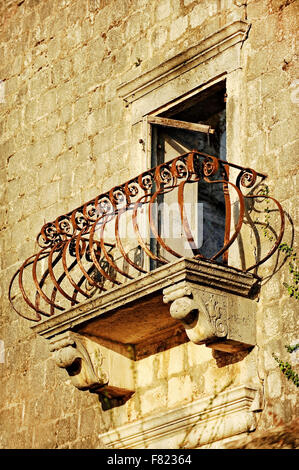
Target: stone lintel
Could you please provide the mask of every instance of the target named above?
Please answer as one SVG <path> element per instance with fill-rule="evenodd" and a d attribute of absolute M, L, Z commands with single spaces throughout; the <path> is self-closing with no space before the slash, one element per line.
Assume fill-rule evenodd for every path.
<path fill-rule="evenodd" d="M 160 87 L 165 83 L 188 71 L 225 50 L 239 43 L 243 40 L 248 29 L 248 23 L 240 20 L 229 24 L 203 39 L 197 44 L 193 46 L 153 68 L 141 74 L 137 75 L 135 70 L 129 75 L 124 83 L 120 84 L 117 90 L 121 98 L 130 103 L 149 93 L 155 89 Z"/>
<path fill-rule="evenodd" d="M 259 390 L 249 385 L 240 385 L 214 395 L 199 399 L 178 408 L 130 423 L 102 434 L 98 437 L 107 447 L 119 449 L 132 448 L 168 449 L 185 448 L 199 448 L 211 443 L 252 431 L 256 428 L 256 422 L 255 403 Z"/>

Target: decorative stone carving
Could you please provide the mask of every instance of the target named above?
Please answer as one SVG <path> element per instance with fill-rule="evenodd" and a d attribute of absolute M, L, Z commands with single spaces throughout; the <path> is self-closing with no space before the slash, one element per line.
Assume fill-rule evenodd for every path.
<path fill-rule="evenodd" d="M 124 404 L 130 398 L 134 392 L 128 388 L 120 387 L 116 376 L 117 372 L 109 370 L 107 362 L 104 366 L 105 358 L 103 353 L 105 348 L 100 347 L 97 343 L 84 336 L 69 330 L 64 333 L 50 338 L 50 348 L 54 360 L 57 366 L 66 370 L 73 385 L 80 390 L 88 390 L 99 395 L 99 399 L 102 404 L 102 408 L 105 410 Z M 113 385 L 108 384 L 111 381 Z"/>
<path fill-rule="evenodd" d="M 90 354 L 84 344 L 83 337 L 70 331 L 69 331 L 61 335 L 56 336 L 51 341 L 51 345 L 50 349 L 53 354 L 53 358 L 59 368 L 65 368 L 68 373 L 72 383 L 75 387 L 81 390 L 85 390 L 96 391 L 108 384 L 108 377 L 105 371 L 103 371 L 101 367 L 103 359 L 99 349 Z"/>
<path fill-rule="evenodd" d="M 170 308 L 170 313 L 173 318 L 181 321 L 190 340 L 196 344 L 205 344 L 215 349 L 230 352 L 234 352 L 242 349 L 246 349 L 255 344 L 255 321 L 253 311 L 248 312 L 248 306 L 247 299 L 237 299 L 232 295 L 222 294 L 216 291 L 205 290 L 198 285 L 184 281 L 163 290 L 163 299 L 164 303 L 171 303 Z M 240 305 L 243 301 L 244 306 L 246 321 L 240 321 Z M 248 331 L 242 331 L 244 328 L 244 323 L 250 323 L 251 328 L 248 336 Z"/>
<path fill-rule="evenodd" d="M 259 418 L 258 413 L 263 408 L 255 406 L 261 395 L 261 391 L 255 386 L 243 384 L 233 388 L 228 388 L 220 393 L 195 400 L 185 405 L 125 425 L 99 435 L 102 443 L 109 448 L 120 449 L 130 448 L 135 449 L 144 448 L 155 449 L 200 448 L 209 447 L 212 443 L 215 448 L 223 448 L 223 440 L 228 441 L 236 435 L 247 435 L 247 433 L 255 430 Z"/>

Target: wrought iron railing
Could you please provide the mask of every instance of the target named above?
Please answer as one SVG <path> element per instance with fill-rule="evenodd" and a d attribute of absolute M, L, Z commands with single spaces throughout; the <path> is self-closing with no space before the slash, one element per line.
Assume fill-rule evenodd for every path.
<path fill-rule="evenodd" d="M 255 255 L 255 260 L 247 267 L 243 265 L 241 269 L 246 272 L 255 270 L 277 250 L 284 232 L 284 214 L 280 203 L 260 190 L 266 175 L 197 151 L 192 151 L 151 169 L 97 197 L 42 227 L 37 239 L 40 250 L 25 261 L 12 278 L 9 289 L 9 299 L 14 309 L 22 316 L 37 322 L 44 316 L 50 316 L 76 305 L 85 300 L 146 273 L 175 259 L 186 256 L 224 264 L 228 264 L 229 249 L 240 235 L 241 228 L 249 223 L 248 211 L 252 209 L 255 203 L 265 201 L 274 205 L 274 210 L 280 216 L 279 229 L 275 234 L 275 240 L 267 253 Z M 191 226 L 187 204 L 194 208 L 200 200 L 200 194 L 208 188 L 217 188 L 215 208 L 219 212 L 219 204 L 222 208 L 223 227 L 220 231 L 221 244 L 213 254 L 204 252 L 196 237 L 202 225 Z M 180 225 L 180 240 L 172 245 L 171 235 L 163 236 L 161 225 L 162 212 L 158 215 L 157 207 L 168 199 L 177 211 L 176 224 Z M 186 200 L 187 189 L 192 186 L 196 188 L 191 199 Z M 121 227 L 130 227 L 131 232 L 123 234 Z M 211 233 L 207 237 L 215 238 L 216 229 Z M 229 174 L 235 173 L 233 183 Z M 234 215 L 231 207 L 237 207 Z M 213 212 L 209 218 L 213 223 Z M 266 222 L 258 221 L 265 227 Z"/>

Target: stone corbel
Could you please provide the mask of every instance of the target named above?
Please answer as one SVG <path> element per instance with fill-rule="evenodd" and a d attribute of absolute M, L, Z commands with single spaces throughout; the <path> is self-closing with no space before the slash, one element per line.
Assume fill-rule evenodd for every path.
<path fill-rule="evenodd" d="M 255 336 L 255 320 L 254 301 L 227 293 L 221 293 L 211 289 L 207 289 L 187 281 L 183 281 L 163 290 L 163 299 L 164 303 L 170 303 L 170 313 L 173 318 L 180 321 L 183 325 L 189 339 L 196 344 L 204 344 L 214 349 L 226 352 L 234 352 L 250 348 L 254 346 L 256 341 Z"/>
<path fill-rule="evenodd" d="M 93 393 L 97 393 L 106 409 L 123 403 L 132 395 L 132 391 L 114 386 L 109 384 L 109 376 L 103 365 L 104 357 L 99 346 L 82 335 L 68 331 L 62 334 L 54 336 L 50 341 L 50 349 L 53 358 L 57 366 L 66 370 L 72 384 L 80 390 L 88 390 Z"/>
<path fill-rule="evenodd" d="M 84 342 L 83 338 L 79 335 L 69 331 L 65 333 L 54 337 L 51 341 L 50 351 L 52 352 L 52 356 L 57 366 L 66 370 L 70 378 L 72 384 L 77 388 L 81 390 L 89 390 L 93 391 L 98 390 L 107 385 L 109 380 L 106 372 L 101 369 L 103 359 L 100 352 L 89 353 Z"/>

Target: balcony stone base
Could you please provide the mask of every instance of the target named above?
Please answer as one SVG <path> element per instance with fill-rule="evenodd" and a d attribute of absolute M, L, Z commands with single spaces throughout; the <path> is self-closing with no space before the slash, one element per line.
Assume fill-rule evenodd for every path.
<path fill-rule="evenodd" d="M 233 268 L 208 262 L 182 258 L 91 299 L 77 306 L 45 320 L 31 327 L 34 331 L 49 341 L 53 357 L 59 367 L 65 368 L 72 382 L 77 388 L 98 393 L 105 397 L 126 399 L 135 391 L 125 377 L 119 375 L 120 363 L 123 359 L 122 369 L 126 369 L 130 361 L 138 360 L 189 341 L 207 346 L 214 349 L 231 353 L 252 348 L 255 344 L 255 313 L 256 303 L 254 299 L 259 287 L 259 279 L 251 274 L 246 274 Z M 109 351 L 117 353 L 118 361 L 106 359 Z"/>

